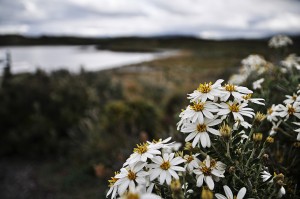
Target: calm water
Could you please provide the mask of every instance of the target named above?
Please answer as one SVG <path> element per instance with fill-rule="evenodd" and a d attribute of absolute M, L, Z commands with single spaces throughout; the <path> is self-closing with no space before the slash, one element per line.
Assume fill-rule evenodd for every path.
<path fill-rule="evenodd" d="M 121 52 L 104 51 L 97 50 L 92 46 L 24 46 L 20 47 L 0 47 L 0 60 L 5 58 L 6 51 L 10 52 L 12 60 L 12 73 L 28 72 L 32 72 L 39 68 L 48 72 L 59 69 L 67 69 L 73 72 L 79 72 L 81 67 L 88 71 L 95 71 L 118 67 L 125 65 L 143 62 L 144 61 L 149 61 L 162 56 L 165 56 L 165 53 L 143 53 Z M 3 69 L 3 61 L 1 67 Z"/>

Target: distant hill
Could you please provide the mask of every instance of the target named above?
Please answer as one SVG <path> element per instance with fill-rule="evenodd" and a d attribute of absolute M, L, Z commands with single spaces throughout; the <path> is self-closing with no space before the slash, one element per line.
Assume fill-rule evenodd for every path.
<path fill-rule="evenodd" d="M 67 36 L 50 36 L 30 37 L 19 35 L 0 35 L 0 46 L 41 45 L 96 45 L 98 49 L 104 49 L 117 51 L 146 52 L 151 51 L 155 51 L 166 48 L 170 48 L 181 49 L 179 48 L 190 49 L 199 48 L 199 46 L 215 45 L 217 43 L 223 45 L 221 46 L 235 44 L 233 45 L 245 44 L 250 45 L 261 44 L 265 45 L 269 38 L 257 39 L 252 39 L 248 40 L 244 39 L 228 40 L 223 40 L 219 41 L 213 40 L 205 40 L 194 37 L 184 36 L 171 36 L 149 37 L 130 37 L 108 38 L 90 38 Z M 300 36 L 291 37 L 295 43 L 294 48 L 299 49 L 300 47 Z"/>

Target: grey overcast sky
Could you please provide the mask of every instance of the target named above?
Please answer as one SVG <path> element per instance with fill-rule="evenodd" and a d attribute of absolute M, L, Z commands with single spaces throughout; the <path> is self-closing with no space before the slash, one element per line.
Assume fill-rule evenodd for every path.
<path fill-rule="evenodd" d="M 0 0 L 0 34 L 4 34 L 17 33 L 27 35 L 68 35 L 102 37 L 135 36 L 189 35 L 202 38 L 217 39 L 242 38 L 259 38 L 269 36 L 280 33 L 291 34 L 300 34 L 300 1 L 296 0 Z"/>

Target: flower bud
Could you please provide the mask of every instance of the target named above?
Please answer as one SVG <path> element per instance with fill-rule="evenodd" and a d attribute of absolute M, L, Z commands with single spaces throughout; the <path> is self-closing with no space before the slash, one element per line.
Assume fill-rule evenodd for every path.
<path fill-rule="evenodd" d="M 262 160 L 268 161 L 269 159 L 269 155 L 267 154 L 263 154 L 262 158 L 264 159 Z"/>
<path fill-rule="evenodd" d="M 228 170 L 230 174 L 231 173 L 233 173 L 237 170 L 236 169 L 234 166 L 230 166 Z"/>
<path fill-rule="evenodd" d="M 204 186 L 202 189 L 201 195 L 201 199 L 213 199 L 213 193 L 212 192 L 208 187 Z"/>
<path fill-rule="evenodd" d="M 278 183 L 278 181 L 281 181 L 283 184 L 284 179 L 284 175 L 281 173 L 277 175 L 276 176 L 276 172 L 274 177 L 275 178 L 273 178 L 276 183 Z"/>
<path fill-rule="evenodd" d="M 266 115 L 260 112 L 257 112 L 255 116 L 255 120 L 261 122 L 266 118 Z"/>
<path fill-rule="evenodd" d="M 260 142 L 261 141 L 263 137 L 262 133 L 254 133 L 253 136 L 253 141 L 258 142 Z"/>
<path fill-rule="evenodd" d="M 258 112 L 257 112 L 254 118 L 254 125 L 256 125 L 256 126 L 260 125 L 262 121 L 266 118 L 266 115 L 262 113 Z"/>
<path fill-rule="evenodd" d="M 219 130 L 221 135 L 223 138 L 228 140 L 231 136 L 231 132 L 232 130 L 227 124 L 223 123 L 223 124 L 220 128 Z"/>
<path fill-rule="evenodd" d="M 192 145 L 192 143 L 188 142 L 186 142 L 185 145 L 184 150 L 191 151 L 194 149 Z"/>
<path fill-rule="evenodd" d="M 266 138 L 266 142 L 271 144 L 274 143 L 274 138 L 272 136 L 269 136 Z"/>
<path fill-rule="evenodd" d="M 181 190 L 181 184 L 179 180 L 172 180 L 171 185 L 170 186 L 173 193 L 179 193 Z"/>
<path fill-rule="evenodd" d="M 294 147 L 299 148 L 300 148 L 300 142 L 298 141 L 296 142 L 294 142 L 293 145 Z"/>
<path fill-rule="evenodd" d="M 284 180 L 278 180 L 277 182 L 277 186 L 278 184 L 280 188 L 282 186 L 285 185 L 283 181 Z"/>
<path fill-rule="evenodd" d="M 184 151 L 179 151 L 175 153 L 175 156 L 178 157 L 184 157 L 183 152 Z"/>

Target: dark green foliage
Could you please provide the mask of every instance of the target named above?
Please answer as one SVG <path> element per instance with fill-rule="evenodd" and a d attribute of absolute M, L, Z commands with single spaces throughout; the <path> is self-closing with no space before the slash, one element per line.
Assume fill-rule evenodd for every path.
<path fill-rule="evenodd" d="M 67 71 L 62 70 L 49 74 L 39 71 L 33 74 L 23 74 L 10 77 L 2 87 L 0 91 L 0 110 L 1 150 L 1 154 L 17 154 L 33 156 L 46 155 L 63 155 L 68 153 L 71 144 L 69 133 L 72 129 L 77 128 L 79 122 L 85 115 L 88 110 L 101 105 L 107 101 L 115 97 L 119 99 L 122 95 L 120 88 L 113 85 L 106 77 L 105 79 L 98 76 L 83 73 L 79 75 L 75 75 L 71 74 Z"/>

